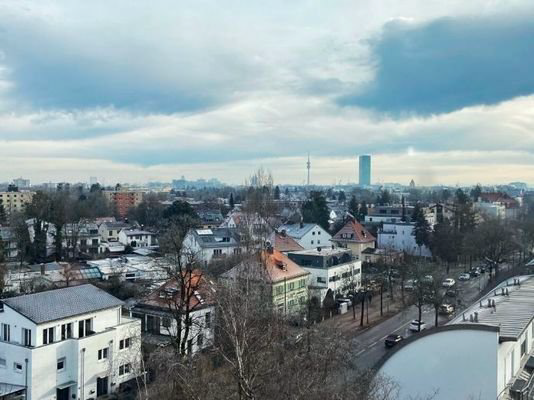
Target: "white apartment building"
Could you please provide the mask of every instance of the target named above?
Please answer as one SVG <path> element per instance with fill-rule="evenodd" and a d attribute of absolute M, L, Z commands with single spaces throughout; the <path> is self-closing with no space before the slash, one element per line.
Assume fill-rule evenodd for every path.
<path fill-rule="evenodd" d="M 438 390 L 434 400 L 467 399 L 533 399 L 534 392 L 534 275 L 510 278 L 459 315 L 445 326 L 424 331 L 407 339 L 388 355 L 379 369 L 379 373 L 388 376 L 401 386 L 399 400 L 429 395 Z"/>
<path fill-rule="evenodd" d="M 301 223 L 299 224 L 287 224 L 280 226 L 277 230 L 281 233 L 286 232 L 284 233 L 293 238 L 297 243 L 305 249 L 314 249 L 318 247 L 330 247 L 331 243 L 330 241 L 332 237 L 327 231 L 317 224 L 311 223 Z"/>
<path fill-rule="evenodd" d="M 33 197 L 35 193 L 28 191 L 24 191 L 20 192 L 0 192 L 0 204 L 4 209 L 7 215 L 11 215 L 12 213 L 21 212 L 25 210 L 27 204 L 31 203 Z"/>
<path fill-rule="evenodd" d="M 414 234 L 414 224 L 410 223 L 384 223 L 382 228 L 378 232 L 377 242 L 378 248 L 399 251 L 416 256 L 431 257 L 432 253 L 428 247 L 424 246 L 419 247 L 416 242 Z"/>
<path fill-rule="evenodd" d="M 61 400 L 74 399 L 89 400 L 121 389 L 121 385 L 141 374 L 140 321 L 122 316 L 123 302 L 92 285 L 88 284 L 4 299 L 0 316 L 0 387 L 21 391 L 27 390 L 26 398 L 30 400 Z"/>
<path fill-rule="evenodd" d="M 328 290 L 332 290 L 336 294 L 344 294 L 350 287 L 359 288 L 361 285 L 362 269 L 360 260 L 355 260 L 352 250 L 344 248 L 319 248 L 288 253 L 288 258 L 310 273 L 309 280 L 309 284 L 310 290 L 320 293 L 320 300 L 323 300 Z"/>
<path fill-rule="evenodd" d="M 119 234 L 121 230 L 127 230 L 131 228 L 129 224 L 122 222 L 111 221 L 107 222 L 104 222 L 99 225 L 98 230 L 102 241 L 107 242 L 119 242 Z"/>

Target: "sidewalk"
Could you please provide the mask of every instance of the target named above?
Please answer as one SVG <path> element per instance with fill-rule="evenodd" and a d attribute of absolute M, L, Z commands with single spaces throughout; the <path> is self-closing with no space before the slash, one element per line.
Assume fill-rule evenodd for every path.
<path fill-rule="evenodd" d="M 347 312 L 348 313 L 335 315 L 331 318 L 325 320 L 320 324 L 334 326 L 341 332 L 352 335 L 359 334 L 398 313 L 403 310 L 402 301 L 399 294 L 392 302 L 386 295 L 383 299 L 383 316 L 380 315 L 380 300 L 379 296 L 373 297 L 368 309 L 369 313 L 368 319 L 369 323 L 367 323 L 367 309 L 365 310 L 364 317 L 364 322 L 363 326 L 360 326 L 361 316 L 361 304 L 356 304 L 355 309 L 356 318 L 354 320 L 354 314 L 351 306 Z"/>

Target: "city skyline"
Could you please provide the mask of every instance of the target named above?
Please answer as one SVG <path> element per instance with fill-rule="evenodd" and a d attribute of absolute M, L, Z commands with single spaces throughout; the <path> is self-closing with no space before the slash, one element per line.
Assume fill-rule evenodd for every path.
<path fill-rule="evenodd" d="M 534 31 L 530 23 L 534 8 L 528 1 L 452 1 L 440 4 L 414 0 L 388 3 L 341 1 L 335 7 L 301 1 L 290 4 L 275 1 L 267 10 L 257 4 L 232 1 L 225 5 L 215 2 L 188 3 L 179 8 L 160 1 L 148 8 L 123 2 L 62 3 L 5 1 L 0 4 L 0 160 L 0 182 L 23 176 L 35 181 L 86 181 L 91 175 L 118 182 L 168 181 L 183 174 L 192 179 L 213 177 L 230 184 L 240 184 L 261 165 L 271 171 L 277 183 L 300 184 L 306 183 L 306 151 L 312 155 L 312 183 L 358 182 L 354 166 L 357 154 L 373 154 L 373 182 L 387 182 L 458 185 L 507 183 L 516 180 L 534 184 L 534 79 L 529 69 Z M 149 21 L 159 21 L 156 30 Z"/>

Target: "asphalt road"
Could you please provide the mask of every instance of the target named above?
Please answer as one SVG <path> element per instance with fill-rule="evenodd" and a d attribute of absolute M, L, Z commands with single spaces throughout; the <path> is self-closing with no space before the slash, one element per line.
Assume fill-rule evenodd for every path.
<path fill-rule="evenodd" d="M 404 338 L 417 333 L 413 333 L 408 330 L 409 323 L 418 317 L 418 312 L 417 307 L 411 306 L 392 317 L 360 333 L 352 339 L 354 345 L 357 349 L 357 360 L 359 368 L 373 368 L 382 357 L 390 350 L 385 348 L 384 341 L 387 336 L 393 333 L 402 335 Z M 458 281 L 457 276 L 453 276 L 456 281 L 456 287 L 458 291 L 458 299 L 460 303 L 455 312 L 460 313 L 462 309 L 470 305 L 478 298 L 480 291 L 485 285 L 488 279 L 487 274 L 482 274 L 481 276 L 464 282 Z M 426 322 L 428 328 L 433 327 L 435 316 L 433 306 L 424 306 L 422 316 L 422 320 Z M 438 321 L 439 325 L 443 325 L 453 318 L 456 314 L 449 317 L 440 315 Z M 453 303 L 454 299 L 450 301 Z"/>

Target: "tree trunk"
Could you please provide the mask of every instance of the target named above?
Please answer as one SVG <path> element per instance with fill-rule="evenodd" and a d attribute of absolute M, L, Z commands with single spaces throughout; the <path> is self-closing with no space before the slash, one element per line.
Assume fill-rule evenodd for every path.
<path fill-rule="evenodd" d="M 380 315 L 383 316 L 383 283 L 380 287 Z"/>
<path fill-rule="evenodd" d="M 365 309 L 364 310 L 365 304 L 365 296 L 362 297 L 361 306 L 361 311 L 360 322 L 360 326 L 363 326 L 364 321 L 364 317 Z"/>
<path fill-rule="evenodd" d="M 418 328 L 418 332 L 420 332 L 421 328 L 422 311 L 422 304 L 420 303 L 418 303 L 418 322 L 419 320 Z"/>

